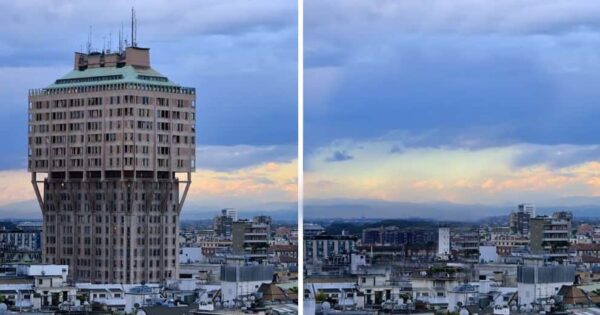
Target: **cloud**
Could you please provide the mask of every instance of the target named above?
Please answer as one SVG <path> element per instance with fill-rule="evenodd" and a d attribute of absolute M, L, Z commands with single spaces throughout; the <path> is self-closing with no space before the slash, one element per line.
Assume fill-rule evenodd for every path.
<path fill-rule="evenodd" d="M 515 167 L 525 167 L 535 165 L 544 165 L 551 168 L 556 169 L 567 167 L 600 160 L 600 145 L 579 146 L 573 145 L 558 145 L 552 146 L 530 145 L 523 149 L 520 154 L 514 158 L 514 163 Z"/>
<path fill-rule="evenodd" d="M 297 153 L 297 147 L 292 145 L 275 145 L 255 146 L 245 145 L 223 146 L 208 146 L 204 145 L 198 147 L 196 155 L 197 157 L 197 168 L 208 169 L 220 171 L 228 171 L 269 162 L 274 162 L 278 163 L 291 161 L 296 159 Z"/>
<path fill-rule="evenodd" d="M 600 80 L 600 29 L 596 12 L 600 11 L 598 3 L 590 1 L 577 2 L 507 1 L 491 5 L 482 1 L 459 0 L 451 5 L 444 1 L 333 1 L 307 1 L 305 31 L 306 83 L 305 144 L 308 153 L 339 139 L 369 139 L 397 130 L 418 134 L 436 130 L 439 138 L 430 138 L 428 145 L 451 145 L 456 141 L 459 146 L 480 147 L 527 143 L 556 145 L 563 143 L 581 145 L 598 143 L 596 136 L 600 130 L 593 117 L 600 115 L 600 109 L 593 103 L 600 95 L 593 82 Z"/>
<path fill-rule="evenodd" d="M 218 171 L 201 169 L 193 174 L 193 183 L 190 190 L 190 199 L 196 202 L 204 201 L 212 203 L 224 203 L 234 205 L 256 203 L 257 201 L 266 202 L 295 201 L 297 196 L 297 160 L 283 162 L 268 162 L 239 169 L 227 171 Z"/>
<path fill-rule="evenodd" d="M 596 2 L 591 0 L 574 2 L 564 1 L 549 2 L 541 0 L 528 1 L 526 2 L 514 0 L 491 4 L 485 1 L 460 0 L 449 3 L 443 0 L 423 1 L 419 2 L 386 0 L 369 1 L 355 0 L 335 0 L 324 3 L 317 0 L 308 0 L 305 4 L 307 32 L 331 37 L 331 33 L 340 32 L 339 41 L 355 38 L 365 39 L 374 33 L 392 29 L 397 33 L 452 33 L 469 34 L 494 33 L 539 34 L 573 31 L 584 29 L 598 29 L 599 25 L 598 15 L 600 8 Z"/>
<path fill-rule="evenodd" d="M 31 200 L 36 199 L 31 181 L 31 175 L 25 170 L 4 170 L 0 172 L 0 206 L 2 206 L 27 200 Z"/>
<path fill-rule="evenodd" d="M 334 151 L 333 154 L 325 159 L 326 162 L 340 162 L 350 160 L 354 158 L 354 157 L 347 152 L 345 151 Z"/>
<path fill-rule="evenodd" d="M 108 40 L 108 34 L 112 29 L 114 46 L 116 46 L 118 29 L 125 23 L 125 35 L 130 34 L 128 25 L 132 6 L 136 7 L 138 26 L 138 39 L 140 43 L 176 42 L 184 38 L 203 36 L 240 37 L 250 33 L 275 33 L 290 29 L 295 29 L 296 3 L 284 0 L 247 2 L 236 0 L 226 2 L 210 0 L 206 1 L 181 1 L 174 5 L 166 1 L 107 1 L 100 3 L 75 3 L 67 1 L 55 1 L 50 5 L 43 1 L 28 0 L 17 3 L 4 3 L 0 5 L 0 16 L 6 25 L 14 25 L 9 32 L 0 32 L 0 53 L 14 57 L 48 56 L 57 58 L 38 58 L 36 62 L 52 62 L 68 52 L 80 49 L 79 45 L 86 42 L 90 26 L 92 26 L 93 46 L 98 49 L 102 49 L 104 36 Z M 95 14 L 82 14 L 92 12 Z"/>
<path fill-rule="evenodd" d="M 394 154 L 400 154 L 405 152 L 406 150 L 406 148 L 401 144 L 394 144 L 390 149 L 389 153 Z"/>
<path fill-rule="evenodd" d="M 418 146 L 406 146 L 401 154 L 390 154 L 390 148 L 399 143 L 394 140 L 371 139 L 337 142 L 327 147 L 322 147 L 306 157 L 305 194 L 307 199 L 362 198 L 412 202 L 442 202 L 496 204 L 514 204 L 527 200 L 538 203 L 544 203 L 550 200 L 587 196 L 600 196 L 600 182 L 597 178 L 600 173 L 600 158 L 593 158 L 593 150 L 585 146 L 568 146 L 569 157 L 557 159 L 557 154 L 542 154 L 535 159 L 529 159 L 528 156 L 536 156 L 536 152 L 566 152 L 565 145 L 545 146 L 524 143 L 494 147 L 464 148 L 453 146 L 426 147 Z M 325 160 L 334 152 L 342 152 L 353 149 L 353 159 L 343 163 L 329 163 Z"/>

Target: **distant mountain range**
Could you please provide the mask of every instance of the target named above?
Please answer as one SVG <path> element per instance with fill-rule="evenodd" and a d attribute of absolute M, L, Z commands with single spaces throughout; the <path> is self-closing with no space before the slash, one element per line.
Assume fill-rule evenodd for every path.
<path fill-rule="evenodd" d="M 413 202 L 387 201 L 372 199 L 310 199 L 305 201 L 304 210 L 304 218 L 309 219 L 358 219 L 362 218 L 379 219 L 414 219 L 418 218 L 445 221 L 476 221 L 491 217 L 504 216 L 513 211 L 518 203 L 498 205 L 464 204 L 445 202 L 419 203 Z M 549 201 L 544 204 L 536 205 L 538 214 L 550 214 L 555 211 L 563 210 L 572 212 L 576 218 L 600 218 L 600 197 L 570 197 Z M 274 220 L 297 221 L 297 204 L 293 202 L 273 202 L 235 207 L 239 209 L 240 216 L 250 218 L 256 215 L 271 215 Z M 41 219 L 41 212 L 36 201 L 32 200 L 0 206 L 0 219 Z M 210 205 L 199 202 L 187 202 L 182 213 L 182 219 L 191 220 L 211 219 L 223 208 L 232 207 L 224 201 L 222 205 Z"/>
<path fill-rule="evenodd" d="M 257 215 L 268 215 L 277 221 L 297 221 L 297 204 L 288 202 L 271 202 L 273 203 L 256 204 L 239 207 L 232 206 L 238 209 L 240 218 L 251 218 Z M 41 211 L 38 204 L 35 200 L 13 203 L 8 205 L 0 206 L 0 220 L 17 219 L 42 219 Z M 224 201 L 222 206 L 214 205 L 208 205 L 201 202 L 186 202 L 180 218 L 184 220 L 192 220 L 211 219 L 224 208 L 233 207 Z"/>
<path fill-rule="evenodd" d="M 339 218 L 344 219 L 359 218 L 396 219 L 412 219 L 417 218 L 432 219 L 442 221 L 476 221 L 490 217 L 506 215 L 515 209 L 517 204 L 511 205 L 495 205 L 461 204 L 446 202 L 422 203 L 377 200 L 373 199 L 320 199 L 316 200 L 306 200 L 304 207 L 304 219 L 334 219 Z M 592 197 L 569 197 L 571 198 L 558 199 L 543 205 L 536 205 L 538 214 L 550 214 L 555 211 L 563 210 L 572 212 L 575 217 L 600 217 L 600 198 Z"/>

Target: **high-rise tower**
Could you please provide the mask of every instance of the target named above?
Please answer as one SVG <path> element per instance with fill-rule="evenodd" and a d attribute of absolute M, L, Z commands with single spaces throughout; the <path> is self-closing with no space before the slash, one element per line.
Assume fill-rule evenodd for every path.
<path fill-rule="evenodd" d="M 142 282 L 158 282 L 175 277 L 177 273 L 179 218 L 195 166 L 195 89 L 177 85 L 150 67 L 149 49 L 133 45 L 115 53 L 105 52 L 75 53 L 73 70 L 46 88 L 29 91 L 29 170 L 32 174 L 32 183 L 43 214 L 43 263 L 69 264 L 70 278 L 78 281 L 131 283 Z"/>

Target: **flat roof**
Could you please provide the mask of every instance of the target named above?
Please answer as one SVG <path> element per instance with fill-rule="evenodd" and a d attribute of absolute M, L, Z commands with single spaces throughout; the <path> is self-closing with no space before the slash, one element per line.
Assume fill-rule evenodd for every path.
<path fill-rule="evenodd" d="M 110 66 L 112 67 L 104 67 L 90 68 L 83 70 L 73 70 L 57 80 L 46 88 L 48 89 L 81 87 L 88 86 L 111 84 L 133 83 L 140 84 L 146 84 L 165 87 L 182 87 L 171 81 L 165 76 L 161 74 L 152 68 L 140 67 L 130 65 L 126 65 L 122 67 Z"/>

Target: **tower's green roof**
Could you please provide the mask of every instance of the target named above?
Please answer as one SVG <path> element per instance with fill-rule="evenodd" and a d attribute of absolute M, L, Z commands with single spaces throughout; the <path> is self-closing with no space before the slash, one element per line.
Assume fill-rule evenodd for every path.
<path fill-rule="evenodd" d="M 89 68 L 85 70 L 74 70 L 68 73 L 47 87 L 47 89 L 60 88 L 65 88 L 89 86 L 104 84 L 119 84 L 126 83 L 149 84 L 157 86 L 170 87 L 181 87 L 158 72 L 151 68 L 143 68 L 127 65 L 122 67 L 107 67 Z"/>

